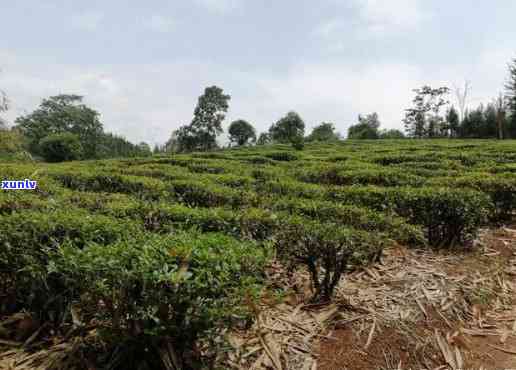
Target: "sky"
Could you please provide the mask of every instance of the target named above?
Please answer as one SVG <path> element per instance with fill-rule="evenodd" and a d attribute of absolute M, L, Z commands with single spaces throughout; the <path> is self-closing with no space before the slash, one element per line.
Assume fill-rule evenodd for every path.
<path fill-rule="evenodd" d="M 0 4 L 0 88 L 8 94 L 13 106 L 5 117 L 12 123 L 17 116 L 34 111 L 44 97 L 65 93 L 84 95 L 86 104 L 99 111 L 105 130 L 121 135 L 134 142 L 164 143 L 174 129 L 191 121 L 197 98 L 207 86 L 217 85 L 232 97 L 224 126 L 237 119 L 249 120 L 260 133 L 291 110 L 298 112 L 305 122 L 308 131 L 322 122 L 333 122 L 339 132 L 345 133 L 348 127 L 356 122 L 359 114 L 378 113 L 383 128 L 403 128 L 402 118 L 413 97 L 412 89 L 428 84 L 435 86 L 460 86 L 468 79 L 471 83 L 469 106 L 489 101 L 502 92 L 509 61 L 516 56 L 516 25 L 514 21 L 516 2 L 512 0 L 483 1 L 479 0 L 430 1 L 414 0 L 191 0 L 187 1 L 165 0 L 92 0 L 86 1 L 66 0 L 3 0 Z"/>

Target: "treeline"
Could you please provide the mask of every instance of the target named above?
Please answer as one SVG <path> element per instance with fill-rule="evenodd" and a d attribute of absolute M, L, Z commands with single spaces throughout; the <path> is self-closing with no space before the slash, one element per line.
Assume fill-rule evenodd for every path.
<path fill-rule="evenodd" d="M 49 161 L 58 161 L 78 159 L 97 159 L 115 157 L 149 156 L 153 153 L 207 151 L 219 148 L 218 138 L 224 131 L 222 126 L 231 97 L 218 86 L 206 87 L 199 99 L 191 122 L 173 131 L 169 140 L 163 146 L 155 146 L 153 152 L 147 143 L 133 144 L 122 137 L 104 132 L 99 113 L 82 103 L 82 95 L 59 95 L 45 99 L 36 110 L 15 120 L 15 125 L 8 134 L 5 122 L 0 120 L 0 152 L 2 147 L 17 148 L 21 146 L 28 152 Z M 448 87 L 433 88 L 428 85 L 414 90 L 415 96 L 404 117 L 405 133 L 397 129 L 381 130 L 378 113 L 359 115 L 357 123 L 349 127 L 348 139 L 371 139 L 434 138 L 516 138 L 516 58 L 509 66 L 509 77 L 505 86 L 505 95 L 501 95 L 491 103 L 483 104 L 472 110 L 465 109 L 466 90 L 459 101 L 460 109 L 450 106 Z M 315 127 L 310 134 L 305 136 L 305 122 L 296 112 L 291 111 L 270 126 L 268 130 L 258 135 L 252 124 L 240 118 L 228 125 L 229 146 L 262 145 L 274 143 L 288 143 L 298 150 L 303 149 L 305 142 L 342 140 L 332 122 L 324 122 Z M 9 102 L 5 93 L 0 90 L 0 113 L 9 109 Z"/>
<path fill-rule="evenodd" d="M 78 95 L 59 95 L 44 99 L 38 108 L 31 113 L 17 118 L 13 127 L 9 130 L 6 124 L 2 125 L 0 132 L 0 155 L 5 158 L 14 153 L 14 157 L 18 158 L 21 153 L 29 153 L 50 162 L 57 162 L 66 160 L 97 159 L 117 157 L 131 157 L 151 155 L 150 147 L 145 142 L 137 145 L 131 143 L 121 136 L 105 132 L 98 112 L 88 107 L 82 103 L 83 97 Z M 5 103 L 4 110 L 8 108 Z"/>
<path fill-rule="evenodd" d="M 468 90 L 467 83 L 462 91 L 457 90 L 457 95 L 459 106 L 459 110 L 454 106 L 449 107 L 450 102 L 448 98 L 451 90 L 447 87 L 434 88 L 427 86 L 414 90 L 415 96 L 412 102 L 412 107 L 406 110 L 404 121 L 406 132 L 410 137 L 421 138 L 434 138 L 438 137 L 459 138 L 481 138 L 516 139 L 516 58 L 509 64 L 508 77 L 504 87 L 506 94 L 500 94 L 497 98 L 486 104 L 481 104 L 476 108 L 471 110 L 465 109 Z"/>

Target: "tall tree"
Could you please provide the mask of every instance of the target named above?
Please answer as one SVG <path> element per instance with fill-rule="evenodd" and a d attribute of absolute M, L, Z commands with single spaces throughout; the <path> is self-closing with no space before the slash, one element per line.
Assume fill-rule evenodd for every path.
<path fill-rule="evenodd" d="M 222 123 L 229 106 L 230 95 L 224 94 L 222 89 L 216 86 L 206 87 L 203 95 L 199 97 L 197 105 L 194 112 L 194 117 L 189 127 L 190 134 L 186 135 L 195 137 L 196 145 L 196 149 L 203 150 L 210 150 L 217 147 L 216 138 L 223 132 Z"/>
<path fill-rule="evenodd" d="M 501 93 L 495 101 L 494 100 L 494 105 L 496 112 L 497 137 L 501 140 L 505 138 L 506 134 L 506 117 L 507 105 L 504 97 Z"/>
<path fill-rule="evenodd" d="M 471 89 L 471 85 L 469 81 L 465 79 L 464 83 L 464 87 L 462 88 L 455 86 L 455 95 L 458 103 L 460 116 L 459 117 L 459 123 L 460 121 L 461 123 L 465 116 L 467 101 L 468 96 Z"/>
<path fill-rule="evenodd" d="M 379 139 L 379 131 L 380 123 L 378 115 L 376 112 L 364 116 L 360 115 L 358 117 L 358 123 L 349 127 L 348 130 L 348 139 Z"/>
<path fill-rule="evenodd" d="M 324 122 L 319 125 L 313 128 L 311 134 L 307 137 L 307 141 L 334 141 L 339 140 L 339 134 L 335 130 L 335 124 L 328 122 Z"/>
<path fill-rule="evenodd" d="M 509 75 L 505 86 L 507 103 L 508 107 L 509 115 L 509 124 L 508 130 L 511 138 L 516 138 L 516 58 L 508 65 Z"/>
<path fill-rule="evenodd" d="M 9 100 L 5 91 L 1 89 L 0 88 L 0 129 L 4 129 L 7 128 L 7 122 L 1 115 L 2 113 L 6 112 L 9 108 Z"/>
<path fill-rule="evenodd" d="M 447 112 L 446 115 L 446 119 L 447 127 L 449 128 L 451 137 L 456 137 L 458 136 L 458 132 L 460 125 L 460 119 L 456 109 L 453 105 Z"/>
<path fill-rule="evenodd" d="M 445 120 L 440 115 L 440 109 L 445 105 L 449 103 L 446 97 L 450 90 L 446 87 L 433 88 L 429 86 L 423 86 L 422 88 L 413 90 L 416 94 L 412 102 L 414 106 L 406 110 L 404 121 L 406 129 L 410 136 L 418 138 L 427 137 L 435 137 L 437 133 L 442 131 L 441 126 Z"/>
<path fill-rule="evenodd" d="M 99 113 L 88 107 L 82 103 L 83 97 L 78 95 L 58 95 L 43 100 L 38 109 L 31 113 L 25 116 L 18 117 L 15 122 L 26 136 L 29 142 L 29 147 L 32 152 L 40 154 L 39 142 L 45 137 L 52 134 L 69 133 L 76 135 L 79 139 L 83 150 L 84 158 L 96 158 L 97 154 L 97 147 L 99 140 L 103 133 L 103 126 L 99 119 Z"/>
<path fill-rule="evenodd" d="M 256 142 L 256 132 L 254 128 L 251 124 L 244 120 L 240 119 L 240 120 L 233 121 L 230 125 L 228 130 L 230 142 L 238 144 L 236 145 L 240 146 L 246 145 L 249 142 Z"/>
<path fill-rule="evenodd" d="M 257 145 L 264 145 L 269 144 L 271 143 L 271 139 L 270 134 L 266 132 L 262 132 L 259 136 L 257 141 Z"/>
<path fill-rule="evenodd" d="M 222 89 L 216 86 L 206 87 L 203 94 L 198 99 L 198 103 L 194 111 L 194 117 L 192 121 L 189 125 L 184 125 L 173 131 L 170 139 L 166 145 L 166 150 L 176 152 L 186 152 L 198 150 L 204 151 L 213 149 L 217 147 L 217 136 L 223 132 L 222 125 L 226 113 L 229 107 L 228 101 L 230 100 L 230 96 L 223 93 Z"/>
<path fill-rule="evenodd" d="M 305 137 L 304 136 L 305 124 L 299 115 L 295 112 L 291 111 L 284 117 L 279 120 L 270 127 L 269 132 L 271 137 L 274 142 L 283 143 L 296 143 L 297 146 L 301 138 Z"/>

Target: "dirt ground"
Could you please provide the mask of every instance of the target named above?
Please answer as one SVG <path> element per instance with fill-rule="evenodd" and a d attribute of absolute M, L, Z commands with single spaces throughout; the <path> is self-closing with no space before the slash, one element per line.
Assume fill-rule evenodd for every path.
<path fill-rule="evenodd" d="M 322 370 L 403 369 L 516 369 L 516 297 L 512 297 L 516 286 L 516 231 L 514 227 L 485 232 L 477 243 L 479 248 L 474 252 L 462 251 L 453 255 L 442 254 L 434 257 L 423 254 L 414 260 L 413 252 L 401 248 L 391 251 L 388 259 L 394 258 L 405 264 L 404 268 L 410 270 L 413 263 L 423 270 L 420 278 L 423 294 L 405 294 L 406 302 L 399 302 L 399 311 L 408 310 L 415 302 L 422 314 L 393 320 L 389 318 L 383 320 L 373 313 L 368 325 L 355 322 L 335 326 L 328 335 L 333 339 L 326 339 L 319 344 L 317 368 Z M 449 303 L 433 301 L 425 291 L 440 279 L 442 295 L 449 298 Z M 393 294 L 414 287 L 409 281 L 395 280 L 388 281 L 380 276 Z M 433 278 L 423 271 L 435 270 Z"/>

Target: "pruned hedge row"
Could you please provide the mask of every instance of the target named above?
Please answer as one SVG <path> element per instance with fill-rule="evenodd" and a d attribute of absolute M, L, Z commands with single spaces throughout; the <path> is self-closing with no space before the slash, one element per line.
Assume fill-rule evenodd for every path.
<path fill-rule="evenodd" d="M 102 366 L 121 369 L 137 364 L 142 368 L 163 368 L 163 344 L 181 362 L 180 368 L 195 368 L 198 359 L 192 350 L 199 342 L 214 339 L 226 327 L 244 319 L 263 285 L 264 267 L 272 254 L 292 268 L 303 266 L 311 276 L 314 302 L 328 301 L 342 276 L 377 259 L 384 247 L 395 242 L 409 246 L 443 248 L 471 244 L 481 227 L 511 221 L 516 207 L 516 146 L 509 142 L 469 141 L 397 141 L 308 144 L 302 152 L 284 145 L 233 149 L 219 152 L 137 159 L 78 162 L 59 164 L 0 164 L 1 179 L 31 179 L 39 181 L 36 191 L 0 191 L 0 314 L 26 309 L 41 319 L 53 321 L 55 330 L 60 330 L 60 323 L 70 323 L 71 306 L 84 326 L 97 322 L 110 356 L 102 356 Z"/>

